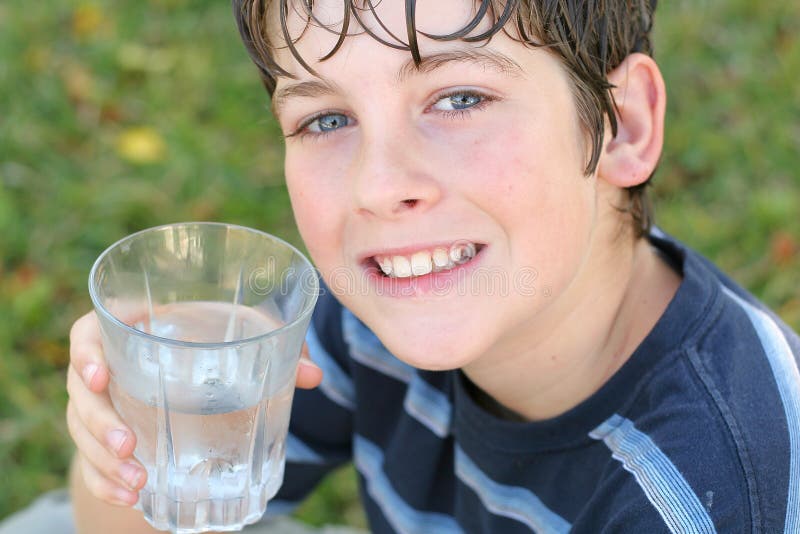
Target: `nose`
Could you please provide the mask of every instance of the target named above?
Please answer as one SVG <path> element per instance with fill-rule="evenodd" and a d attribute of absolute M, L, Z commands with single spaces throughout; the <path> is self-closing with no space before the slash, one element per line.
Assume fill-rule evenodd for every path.
<path fill-rule="evenodd" d="M 425 164 L 422 151 L 415 149 L 415 143 L 406 135 L 387 136 L 379 138 L 365 139 L 352 168 L 354 180 L 353 184 L 354 206 L 356 212 L 360 215 L 391 219 L 401 217 L 414 212 L 421 213 L 428 210 L 438 202 L 442 195 L 441 184 Z"/>

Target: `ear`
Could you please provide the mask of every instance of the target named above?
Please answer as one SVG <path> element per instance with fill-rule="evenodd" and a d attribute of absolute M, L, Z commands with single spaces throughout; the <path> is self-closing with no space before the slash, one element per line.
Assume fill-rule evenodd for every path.
<path fill-rule="evenodd" d="M 608 77 L 609 82 L 616 87 L 612 90 L 618 109 L 616 116 L 618 128 L 617 135 L 606 142 L 598 164 L 598 177 L 621 188 L 637 185 L 647 180 L 655 168 L 660 157 L 663 144 L 663 134 L 666 94 L 663 78 L 654 60 L 647 55 L 635 53 L 628 56 Z"/>

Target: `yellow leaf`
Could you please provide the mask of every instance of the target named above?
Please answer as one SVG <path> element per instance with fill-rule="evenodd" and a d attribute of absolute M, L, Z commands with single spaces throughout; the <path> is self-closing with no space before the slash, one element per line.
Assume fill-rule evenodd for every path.
<path fill-rule="evenodd" d="M 119 155 L 124 159 L 133 163 L 142 164 L 154 163 L 163 160 L 166 151 L 166 147 L 161 135 L 152 128 L 146 127 L 140 127 L 130 128 L 121 133 L 116 142 L 116 148 Z"/>
<path fill-rule="evenodd" d="M 73 34 L 79 37 L 86 37 L 94 33 L 100 28 L 103 23 L 103 14 L 97 6 L 86 4 L 82 4 L 75 9 L 72 18 L 72 28 Z"/>

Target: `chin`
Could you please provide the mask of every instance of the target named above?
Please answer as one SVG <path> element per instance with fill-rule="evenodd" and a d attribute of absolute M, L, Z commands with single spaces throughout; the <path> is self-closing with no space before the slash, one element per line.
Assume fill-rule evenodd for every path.
<path fill-rule="evenodd" d="M 418 369 L 430 371 L 445 371 L 457 369 L 464 367 L 476 358 L 476 347 L 474 343 L 448 339 L 441 336 L 434 337 L 428 336 L 415 339 L 411 337 L 396 333 L 382 336 L 376 332 L 387 350 L 403 362 Z"/>
<path fill-rule="evenodd" d="M 498 320 L 503 308 L 485 303 L 483 299 L 474 297 L 469 299 L 436 299 L 426 302 L 417 302 L 407 299 L 396 301 L 366 301 L 362 299 L 346 299 L 344 303 L 371 331 L 391 354 L 408 365 L 424 370 L 441 371 L 463 368 L 481 357 L 490 349 L 502 330 L 498 328 Z"/>

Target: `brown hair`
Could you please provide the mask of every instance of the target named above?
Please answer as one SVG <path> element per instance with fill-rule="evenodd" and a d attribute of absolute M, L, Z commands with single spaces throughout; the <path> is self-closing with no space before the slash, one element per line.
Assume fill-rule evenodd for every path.
<path fill-rule="evenodd" d="M 446 35 L 432 35 L 416 30 L 414 15 L 417 0 L 405 0 L 407 28 L 405 41 L 387 31 L 393 40 L 387 40 L 364 28 L 373 38 L 390 47 L 409 51 L 418 64 L 421 58 L 417 40 L 418 34 L 437 40 L 487 41 L 500 30 L 527 45 L 546 48 L 562 62 L 571 80 L 579 119 L 583 130 L 591 139 L 593 148 L 585 169 L 587 176 L 596 169 L 604 139 L 605 117 L 609 119 L 612 135 L 617 135 L 616 107 L 607 76 L 630 54 L 636 52 L 652 54 L 650 35 L 653 15 L 657 0 L 501 0 L 476 0 L 476 16 L 460 30 Z M 234 13 L 241 36 L 250 56 L 258 67 L 264 84 L 270 95 L 275 90 L 277 76 L 291 77 L 273 58 L 274 42 L 268 31 L 273 10 L 277 7 L 282 37 L 296 60 L 310 72 L 314 72 L 297 51 L 288 30 L 286 21 L 289 9 L 295 9 L 306 18 L 307 24 L 320 24 L 313 12 L 313 0 L 302 0 L 301 5 L 290 6 L 290 0 L 232 0 Z M 646 191 L 650 178 L 641 184 L 627 188 L 629 204 L 617 208 L 631 217 L 636 236 L 641 237 L 649 232 L 652 222 L 652 212 Z M 369 11 L 381 25 L 375 11 L 376 3 L 384 0 L 342 0 L 343 19 L 338 41 L 322 61 L 332 56 L 345 40 L 351 19 L 360 21 L 361 13 Z M 485 19 L 490 20 L 490 28 L 477 35 L 470 34 Z"/>

